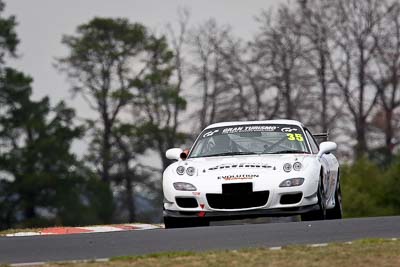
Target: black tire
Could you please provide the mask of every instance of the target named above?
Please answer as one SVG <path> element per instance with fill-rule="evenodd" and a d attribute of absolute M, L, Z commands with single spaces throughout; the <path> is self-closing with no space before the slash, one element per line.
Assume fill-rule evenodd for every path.
<path fill-rule="evenodd" d="M 323 180 L 321 180 L 318 187 L 317 195 L 318 199 L 318 203 L 319 209 L 315 210 L 302 214 L 301 215 L 301 220 L 304 221 L 326 220 L 326 202 L 325 197 L 323 193 L 323 187 L 321 181 Z"/>
<path fill-rule="evenodd" d="M 184 218 L 168 217 L 164 217 L 164 224 L 166 229 L 177 228 L 196 227 L 207 226 L 211 223 L 207 219 L 203 218 Z"/>
<path fill-rule="evenodd" d="M 332 209 L 328 209 L 327 212 L 327 219 L 342 219 L 343 215 L 342 200 L 342 196 L 341 189 L 340 180 L 338 177 L 338 181 L 335 192 L 335 207 Z"/>

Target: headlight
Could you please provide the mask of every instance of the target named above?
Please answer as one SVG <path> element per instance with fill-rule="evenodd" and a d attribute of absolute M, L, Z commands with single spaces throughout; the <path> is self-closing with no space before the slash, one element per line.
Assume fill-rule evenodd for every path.
<path fill-rule="evenodd" d="M 189 167 L 186 169 L 186 173 L 190 176 L 193 176 L 195 173 L 195 168 L 193 167 Z"/>
<path fill-rule="evenodd" d="M 279 187 L 288 187 L 299 186 L 303 184 L 304 182 L 304 178 L 290 178 L 292 179 L 287 179 L 285 180 L 281 183 L 280 183 Z"/>
<path fill-rule="evenodd" d="M 179 175 L 183 175 L 185 172 L 185 167 L 184 166 L 181 166 L 177 167 L 176 171 Z"/>
<path fill-rule="evenodd" d="M 302 167 L 302 164 L 299 162 L 295 162 L 293 165 L 293 169 L 296 171 L 300 171 Z"/>
<path fill-rule="evenodd" d="M 198 189 L 195 186 L 189 183 L 181 182 L 177 182 L 173 183 L 173 185 L 176 190 L 183 191 L 195 191 Z"/>
<path fill-rule="evenodd" d="M 286 172 L 290 172 L 292 169 L 292 165 L 289 163 L 285 163 L 283 166 L 283 170 Z"/>

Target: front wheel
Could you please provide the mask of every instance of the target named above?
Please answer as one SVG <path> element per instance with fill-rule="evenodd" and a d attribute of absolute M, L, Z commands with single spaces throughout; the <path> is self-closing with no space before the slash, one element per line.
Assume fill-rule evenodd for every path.
<path fill-rule="evenodd" d="M 210 225 L 210 223 L 207 219 L 203 218 L 185 218 L 169 217 L 165 216 L 164 219 L 164 224 L 166 229 L 177 228 L 195 227 L 208 226 Z"/>
<path fill-rule="evenodd" d="M 304 221 L 324 220 L 326 219 L 326 211 L 327 213 L 326 206 L 326 201 L 325 197 L 323 193 L 323 189 L 321 181 L 320 182 L 318 188 L 317 194 L 319 210 L 315 210 L 302 214 L 301 215 L 301 220 Z"/>

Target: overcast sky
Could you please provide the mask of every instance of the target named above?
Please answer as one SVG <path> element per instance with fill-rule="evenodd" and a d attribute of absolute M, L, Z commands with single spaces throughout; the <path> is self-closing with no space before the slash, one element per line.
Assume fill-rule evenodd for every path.
<path fill-rule="evenodd" d="M 64 75 L 57 72 L 53 66 L 55 62 L 54 58 L 65 56 L 67 52 L 66 48 L 61 45 L 61 39 L 63 34 L 73 34 L 77 26 L 87 22 L 95 16 L 110 17 L 126 17 L 132 22 L 139 22 L 158 32 L 164 31 L 166 23 L 177 23 L 177 9 L 184 7 L 188 8 L 191 14 L 190 24 L 194 26 L 210 18 L 215 18 L 219 24 L 227 24 L 231 25 L 234 33 L 246 39 L 250 38 L 256 30 L 255 15 L 259 14 L 261 10 L 270 8 L 282 0 L 251 0 L 247 1 L 239 0 L 157 0 L 75 0 L 4 0 L 6 4 L 5 15 L 14 14 L 18 22 L 17 30 L 18 36 L 21 42 L 18 48 L 19 59 L 8 61 L 12 66 L 33 77 L 34 98 L 38 98 L 49 95 L 53 104 L 63 99 L 71 106 L 77 109 L 79 115 L 83 117 L 91 113 L 83 101 L 78 98 L 71 99 L 70 87 Z"/>
<path fill-rule="evenodd" d="M 66 49 L 60 43 L 63 34 L 73 34 L 77 26 L 88 21 L 95 16 L 118 17 L 126 17 L 132 22 L 139 22 L 154 30 L 163 31 L 166 23 L 173 23 L 177 21 L 177 11 L 179 7 L 187 7 L 191 13 L 190 24 L 195 25 L 213 17 L 221 24 L 230 24 L 236 34 L 245 38 L 250 38 L 255 31 L 256 24 L 253 17 L 263 9 L 267 9 L 280 0 L 253 0 L 249 1 L 237 0 L 133 0 L 43 0 L 4 0 L 6 4 L 6 14 L 14 14 L 18 22 L 17 32 L 21 42 L 18 48 L 20 59 L 11 61 L 11 65 L 28 74 L 34 78 L 34 90 L 35 98 L 49 95 L 53 103 L 63 98 L 71 105 L 78 109 L 79 113 L 86 113 L 82 103 L 79 99 L 71 100 L 68 84 L 64 75 L 57 72 L 53 66 L 54 58 L 66 55 Z"/>

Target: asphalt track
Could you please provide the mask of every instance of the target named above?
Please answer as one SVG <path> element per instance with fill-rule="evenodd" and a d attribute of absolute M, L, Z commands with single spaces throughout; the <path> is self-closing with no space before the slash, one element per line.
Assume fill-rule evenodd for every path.
<path fill-rule="evenodd" d="M 14 237 L 0 237 L 0 263 L 20 263 L 96 259 L 127 255 L 136 255 L 167 251 L 197 251 L 221 249 L 235 249 L 253 247 L 272 247 L 296 244 L 313 244 L 333 242 L 351 241 L 362 238 L 400 238 L 400 216 L 394 217 L 382 217 L 326 221 L 279 223 L 255 224 L 205 227 L 178 229 L 165 229 L 117 232 L 50 236 Z"/>

